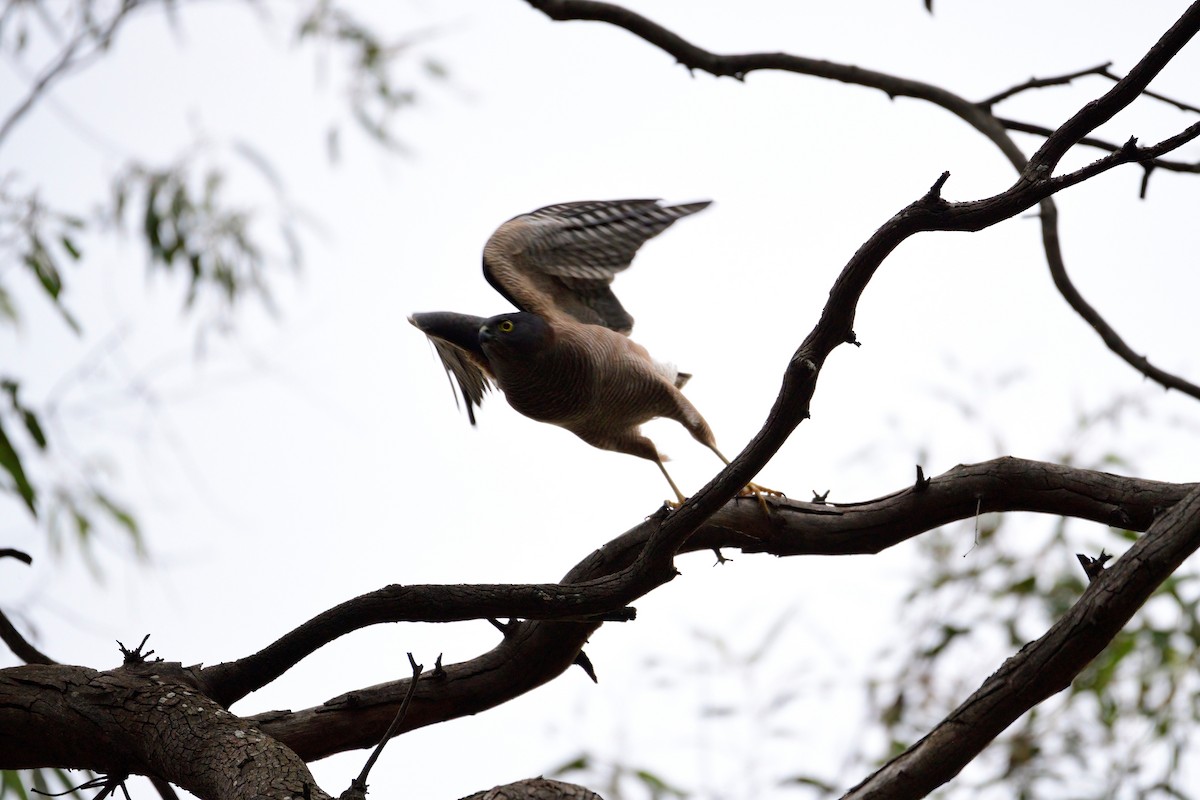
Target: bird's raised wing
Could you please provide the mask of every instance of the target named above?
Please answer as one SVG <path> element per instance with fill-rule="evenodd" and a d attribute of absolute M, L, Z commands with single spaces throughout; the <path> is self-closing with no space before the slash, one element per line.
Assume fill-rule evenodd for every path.
<path fill-rule="evenodd" d="M 473 408 L 482 404 L 483 394 L 494 386 L 494 377 L 479 342 L 479 330 L 485 319 L 480 317 L 450 312 L 415 313 L 407 319 L 428 336 L 448 374 L 456 382 L 466 407 L 469 419 L 472 425 L 476 424 Z"/>
<path fill-rule="evenodd" d="M 548 206 L 507 221 L 491 236 L 484 248 L 484 274 L 490 284 L 518 308 L 551 319 L 564 314 L 581 322 L 602 325 L 628 335 L 634 322 L 609 288 L 615 274 L 627 268 L 640 247 L 678 219 L 706 208 L 711 200 L 665 207 L 653 199 L 630 200 L 573 202 Z"/>

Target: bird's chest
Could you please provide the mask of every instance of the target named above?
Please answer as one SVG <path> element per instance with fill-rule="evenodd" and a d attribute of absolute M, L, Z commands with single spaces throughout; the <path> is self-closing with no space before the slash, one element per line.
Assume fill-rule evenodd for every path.
<path fill-rule="evenodd" d="M 505 360 L 502 365 L 494 365 L 497 382 L 512 407 L 521 414 L 539 421 L 562 425 L 570 423 L 588 414 L 593 405 L 596 391 L 595 369 L 590 361 L 576 353 L 561 348 L 554 351 Z"/>

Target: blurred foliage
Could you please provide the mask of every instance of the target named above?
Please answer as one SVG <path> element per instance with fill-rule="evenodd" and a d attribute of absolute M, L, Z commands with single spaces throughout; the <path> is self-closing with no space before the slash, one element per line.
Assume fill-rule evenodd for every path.
<path fill-rule="evenodd" d="M 83 796 L 78 792 L 71 792 L 74 788 L 84 783 L 95 779 L 96 775 L 89 771 L 76 771 L 76 776 L 64 769 L 46 768 L 48 769 L 0 771 L 0 800 L 32 800 L 49 795 L 59 796 L 69 793 L 73 796 Z"/>
<path fill-rule="evenodd" d="M 292 273 L 301 265 L 303 215 L 292 206 L 270 159 L 242 140 L 228 143 L 181 143 L 180 156 L 157 164 L 134 157 L 114 170 L 109 198 L 71 198 L 71 203 L 97 208 L 88 216 L 53 206 L 38 185 L 38 176 L 12 167 L 0 173 L 0 325 L 36 338 L 43 333 L 29 330 L 21 304 L 47 301 L 75 337 L 87 335 L 70 306 L 71 270 L 84 267 L 114 269 L 119 265 L 88 263 L 87 253 L 97 237 L 130 236 L 144 245 L 149 270 L 183 281 L 185 315 L 201 315 L 202 330 L 233 331 L 236 312 L 251 298 L 273 313 L 272 290 L 284 265 Z M 78 386 L 82 374 L 99 369 L 99 363 L 74 368 L 51 392 L 33 397 L 16 363 L 7 359 L 0 377 L 0 495 L 11 495 L 46 532 L 55 552 L 71 546 L 81 553 L 97 579 L 103 578 L 89 545 L 101 529 L 118 531 L 142 554 L 145 542 L 134 510 L 119 500 L 111 469 L 103 465 L 103 455 L 77 452 L 58 416 L 63 385 Z M 403 148 L 394 129 L 397 112 L 417 102 L 416 82 L 446 78 L 445 69 L 435 61 L 413 57 L 417 36 L 390 39 L 333 0 L 315 0 L 270 10 L 253 0 L 243 0 L 267 29 L 284 29 L 316 57 L 335 56 L 347 81 L 344 93 L 348 117 L 375 143 L 395 152 Z M 0 150 L 31 109 L 44 100 L 60 80 L 89 66 L 118 46 L 127 21 L 139 14 L 161 12 L 174 27 L 185 26 L 188 0 L 76 0 L 59 4 L 43 0 L 7 0 L 0 9 L 0 54 L 18 74 L 28 75 L 28 92 L 0 106 Z M 59 770 L 42 770 L 25 773 L 0 773 L 0 796 L 28 797 L 25 787 L 67 789 L 76 784 Z M 266 202 L 237 205 L 230 183 L 248 176 L 268 186 Z M 324 134 L 331 161 L 337 158 L 340 138 L 336 121 Z M 144 385 L 129 386 L 129 398 L 149 405 L 152 399 Z M 115 335 L 92 352 L 97 363 L 121 340 Z"/>
<path fill-rule="evenodd" d="M 302 42 L 310 40 L 336 45 L 351 64 L 350 78 L 346 93 L 352 117 L 362 130 L 378 143 L 395 151 L 404 151 L 403 144 L 394 133 L 393 124 L 396 113 L 417 101 L 417 95 L 410 80 L 401 82 L 396 77 L 397 68 L 411 63 L 410 55 L 414 46 L 424 41 L 428 35 L 423 33 L 391 41 L 384 40 L 377 31 L 331 0 L 317 0 L 302 17 L 297 29 L 297 39 Z M 449 73 L 437 59 L 425 58 L 418 61 L 419 67 L 425 78 L 444 80 Z M 336 125 L 327 131 L 327 146 L 330 157 L 335 160 L 339 154 L 340 133 Z"/>
<path fill-rule="evenodd" d="M 694 731 L 704 764 L 721 764 L 705 782 L 677 788 L 685 796 L 726 800 L 732 797 L 834 797 L 919 740 L 969 696 L 1003 661 L 1040 636 L 1080 598 L 1088 581 L 1075 553 L 1096 557 L 1103 549 L 1119 557 L 1140 534 L 1090 523 L 1031 514 L 982 514 L 978 518 L 921 534 L 909 544 L 913 555 L 889 638 L 870 660 L 870 674 L 845 673 L 835 686 L 822 686 L 809 672 L 814 634 L 804 631 L 805 615 L 784 609 L 755 641 L 745 630 L 698 631 L 685 659 L 646 663 L 643 681 L 680 704 L 677 728 Z M 1180 768 L 1196 757 L 1200 709 L 1200 576 L 1186 565 L 1163 585 L 1103 652 L 1063 692 L 1027 712 L 935 797 L 948 798 L 1043 800 L 1191 799 L 1200 795 Z M 1125 454 L 1096 445 L 1119 440 L 1123 424 L 1147 412 L 1135 396 L 1117 398 L 1094 410 L 1081 413 L 1054 450 L 1054 459 L 1086 469 L 1134 471 Z M 804 736 L 831 736 L 814 731 L 816 708 L 839 717 L 835 730 L 856 726 L 848 702 L 831 711 L 827 694 L 858 682 L 864 695 L 863 716 L 850 740 L 857 751 L 834 763 L 805 757 Z M 609 785 L 607 797 L 629 800 L 658 796 L 628 777 L 635 768 L 585 752 L 567 766 L 587 775 L 593 786 Z M 977 406 L 953 406 L 976 426 L 981 425 Z M 1006 452 L 1001 432 L 990 436 L 999 452 Z M 734 785 L 721 786 L 716 774 L 734 775 Z M 829 620 L 824 609 L 812 609 L 813 618 Z"/>
<path fill-rule="evenodd" d="M 1024 800 L 1070 797 L 1195 798 L 1194 789 L 1179 782 L 1178 765 L 1194 743 L 1200 712 L 1200 625 L 1196 617 L 1200 597 L 1194 572 L 1181 572 L 1165 582 L 1114 641 L 1062 692 L 1029 712 L 993 743 L 942 796 L 980 795 L 987 789 Z M 985 515 L 975 532 L 977 546 L 964 554 L 964 530 L 937 530 L 918 538 L 921 561 L 913 587 L 906 598 L 898 626 L 912 635 L 879 656 L 880 672 L 869 681 L 870 706 L 882 740 L 860 760 L 863 767 L 879 763 L 911 745 L 951 711 L 1004 659 L 1041 634 L 1081 596 L 1087 580 L 1074 555 L 1084 540 L 1086 553 L 1095 557 L 1103 547 L 1119 555 L 1138 534 L 1113 529 L 1102 535 L 1082 533 L 1085 525 L 1059 520 L 1048 533 L 1020 516 Z"/>
<path fill-rule="evenodd" d="M 1141 534 L 1060 518 L 1049 525 L 1037 515 L 984 514 L 971 521 L 922 534 L 915 542 L 917 560 L 895 626 L 905 634 L 879 653 L 867 685 L 869 731 L 845 775 L 858 777 L 912 745 L 963 701 L 1005 659 L 1042 634 L 1080 598 L 1088 580 L 1075 554 L 1097 557 L 1103 549 L 1118 556 Z M 1195 798 L 1193 788 L 1181 782 L 1178 766 L 1193 744 L 1200 716 L 1200 625 L 1195 618 L 1200 597 L 1194 572 L 1184 569 L 1164 583 L 1113 642 L 1061 693 L 1032 709 L 997 739 L 938 797 L 1089 798 Z M 1127 417 L 1146 413 L 1134 397 L 1119 397 L 1094 411 L 1082 412 L 1052 457 L 1054 461 L 1093 470 L 1131 469 L 1124 453 L 1095 447 L 1095 440 L 1113 441 Z"/>
<path fill-rule="evenodd" d="M 281 264 L 293 272 L 301 265 L 304 215 L 290 204 L 284 184 L 268 157 L 245 142 L 185 144 L 176 158 L 161 164 L 134 158 L 114 170 L 109 198 L 95 198 L 97 211 L 88 217 L 51 206 L 37 186 L 37 177 L 12 168 L 0 175 L 0 263 L 14 265 L 33 279 L 25 282 L 11 267 L 0 268 L 0 325 L 22 328 L 21 302 L 44 298 L 77 337 L 85 333 L 70 307 L 71 268 L 83 267 L 90 239 L 119 233 L 137 238 L 145 246 L 149 271 L 177 276 L 185 282 L 184 311 L 201 315 L 202 330 L 232 331 L 239 306 L 251 298 L 273 313 L 272 290 Z M 50 532 L 57 547 L 70 539 L 86 545 L 98 527 L 114 527 L 141 542 L 134 512 L 116 501 L 111 477 L 93 467 L 94 460 L 54 444 L 65 435 L 60 427 L 40 424 L 54 411 L 49 397 L 18 398 L 23 379 L 12 363 L 4 365 L 5 402 L 0 407 L 0 493 L 12 495 Z M 277 18 L 252 0 L 244 2 L 266 26 L 294 31 L 294 41 L 319 57 L 336 56 L 347 79 L 344 95 L 349 117 L 376 143 L 392 150 L 402 149 L 395 128 L 396 113 L 417 101 L 416 83 L 422 79 L 444 79 L 447 71 L 433 59 L 417 59 L 411 51 L 423 36 L 388 37 L 333 0 L 315 0 L 286 9 L 286 15 Z M 158 11 L 177 27 L 185 25 L 186 0 L 81 0 L 56 4 L 41 0 L 8 0 L 0 10 L 0 52 L 18 72 L 30 75 L 28 94 L 0 112 L 0 147 L 29 110 L 43 100 L 61 79 L 88 66 L 119 45 L 120 33 L 134 15 Z M 248 176 L 267 186 L 269 200 L 253 206 L 236 204 L 230 182 Z M 337 124 L 325 133 L 331 158 L 337 157 Z"/>
<path fill-rule="evenodd" d="M 253 232 L 254 211 L 233 206 L 222 197 L 227 174 L 219 167 L 197 165 L 195 156 L 187 156 L 175 164 L 160 169 L 139 163 L 128 164 L 113 180 L 112 222 L 123 230 L 131 216 L 146 247 L 150 269 L 179 270 L 187 277 L 185 308 L 193 309 L 202 293 L 210 293 L 225 312 L 232 312 L 248 294 L 271 306 L 270 282 L 266 271 L 268 264 L 261 241 L 261 233 Z M 302 250 L 292 214 L 284 213 L 279 230 L 286 247 L 286 255 L 278 260 L 299 267 Z"/>
<path fill-rule="evenodd" d="M 602 760 L 590 754 L 584 753 L 547 772 L 550 777 L 583 784 L 593 787 L 603 787 L 595 790 L 607 800 L 622 800 L 633 795 L 651 800 L 664 800 L 690 797 L 688 793 L 672 785 L 653 771 L 624 764 L 620 762 Z"/>

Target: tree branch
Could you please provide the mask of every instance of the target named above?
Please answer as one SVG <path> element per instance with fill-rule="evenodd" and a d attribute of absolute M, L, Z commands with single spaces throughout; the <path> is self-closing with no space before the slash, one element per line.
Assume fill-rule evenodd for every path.
<path fill-rule="evenodd" d="M 753 71 L 766 69 L 791 72 L 879 89 L 892 98 L 904 96 L 929 102 L 954 114 L 988 138 L 1001 151 L 1018 172 L 1024 174 L 1030 162 L 1005 130 L 1013 125 L 1012 120 L 1001 120 L 991 114 L 990 105 L 1014 93 L 1011 89 L 982 103 L 974 103 L 934 85 L 847 65 L 781 53 L 721 55 L 700 48 L 639 14 L 611 4 L 589 0 L 527 0 L 530 5 L 557 21 L 583 20 L 604 22 L 621 28 L 665 51 L 690 70 L 701 70 L 719 77 L 730 76 L 740 80 Z M 1054 282 L 1070 306 L 1100 333 L 1105 343 L 1118 356 L 1147 377 L 1200 399 L 1200 387 L 1151 365 L 1146 358 L 1137 355 L 1080 295 L 1068 279 L 1057 232 L 1057 209 L 1048 196 L 1041 200 L 1043 243 Z M 1197 9 L 1194 3 L 1163 38 L 1168 44 L 1168 50 L 1157 45 L 1135 70 L 1140 74 L 1156 74 L 1193 33 Z M 1146 90 L 1146 82 L 1135 76 L 1139 92 L 1185 110 L 1197 109 Z M 1097 140 L 1070 132 L 1058 142 L 1082 143 L 1092 145 Z M 1091 71 L 1122 84 L 1134 74 L 1119 78 L 1106 69 Z M 1125 106 L 1135 98 L 1122 97 Z M 1042 134 L 1043 129 L 1028 131 Z"/>
<path fill-rule="evenodd" d="M 1175 172 L 1200 173 L 1200 161 L 1194 162 L 1179 161 L 1157 158 L 1146 160 L 1145 165 L 1149 168 L 1162 169 Z M 1053 129 L 1000 117 L 996 118 L 1006 129 L 1045 137 L 1053 133 Z M 1079 144 L 1110 152 L 1120 151 L 1121 146 L 1107 141 L 1091 137 L 1084 137 L 1080 139 Z"/>
<path fill-rule="evenodd" d="M 192 672 L 176 663 L 145 662 L 103 671 L 68 665 L 29 665 L 0 670 L 0 730 L 24 733 L 6 737 L 0 756 L 1 769 L 37 768 L 49 765 L 88 769 L 109 774 L 143 774 L 169 781 L 203 798 L 290 797 L 325 800 L 330 796 L 319 789 L 305 764 L 295 754 L 247 722 L 229 713 L 197 691 Z"/>
<path fill-rule="evenodd" d="M 873 501 L 844 505 L 772 500 L 770 519 L 764 517 L 757 503 L 746 497 L 729 502 L 689 538 L 678 552 L 734 547 L 746 552 L 778 555 L 839 555 L 876 553 L 930 529 L 983 512 L 1032 511 L 1081 518 L 1134 530 L 1145 530 L 1158 510 L 1179 501 L 1189 487 L 1123 477 L 1030 460 L 1003 458 L 976 465 L 958 467 L 927 482 L 919 492 L 911 487 Z M 317 615 L 257 653 L 200 670 L 207 694 L 227 706 L 275 680 L 309 655 L 343 635 L 377 624 L 401 622 L 448 622 L 501 617 L 567 623 L 591 615 L 596 623 L 649 591 L 636 576 L 618 574 L 631 567 L 658 525 L 657 518 L 651 518 L 600 548 L 607 557 L 599 561 L 589 555 L 563 583 L 524 585 L 394 585 L 354 598 Z"/>
<path fill-rule="evenodd" d="M 27 664 L 53 664 L 58 663 L 39 650 L 27 640 L 15 627 L 4 612 L 0 610 L 0 641 L 4 642 L 17 657 Z"/>
<path fill-rule="evenodd" d="M 569 600 L 574 613 L 601 597 L 624 603 L 675 577 L 673 560 L 686 541 L 760 470 L 806 416 L 821 366 L 831 351 L 843 342 L 854 341 L 853 324 L 858 299 L 884 258 L 904 240 L 918 232 L 940 230 L 978 230 L 1016 215 L 1060 190 L 1123 163 L 1157 156 L 1189 134 L 1185 133 L 1145 150 L 1132 143 L 1081 170 L 1058 177 L 1052 176 L 1062 152 L 1133 100 L 1169 59 L 1163 54 L 1176 51 L 1200 23 L 1199 3 L 1185 17 L 1189 25 L 1176 25 L 1120 83 L 1051 135 L 1015 185 L 998 196 L 972 202 L 951 204 L 939 197 L 945 174 L 929 192 L 890 219 L 856 252 L 836 280 L 819 321 L 794 354 L 784 374 L 782 387 L 762 429 L 732 463 L 673 514 L 657 515 L 647 522 L 652 528 L 633 562 L 617 571 L 590 573 L 577 567 L 563 582 L 572 594 Z M 497 648 L 471 661 L 447 668 L 444 682 L 414 696 L 413 708 L 403 727 L 409 729 L 488 708 L 538 686 L 568 668 L 596 624 L 528 622 L 515 624 Z M 403 681 L 337 697 L 318 710 L 261 718 L 262 724 L 306 757 L 319 757 L 344 748 L 372 746 L 394 715 Z M 214 673 L 213 695 L 232 699 L 235 668 Z M 539 607 L 554 601 L 565 586 L 537 586 L 533 598 Z M 335 721 L 334 710 L 348 712 Z M 320 736 L 312 728 L 319 720 Z M 997 135 L 1010 142 L 1001 128 Z"/>
<path fill-rule="evenodd" d="M 1010 724 L 1035 705 L 1068 687 L 1073 679 L 1102 650 L 1145 603 L 1155 589 L 1181 565 L 1183 561 L 1200 547 L 1200 486 L 1196 487 L 1180 502 L 1162 516 L 1128 552 L 1090 584 L 1077 603 L 1040 638 L 1006 661 L 979 689 L 924 738 L 845 794 L 844 799 L 922 798 L 955 776 Z"/>
<path fill-rule="evenodd" d="M 4 612 L 0 609 L 0 641 L 4 642 L 16 656 L 27 664 L 53 664 L 58 663 L 43 653 L 28 641 L 12 623 Z M 15 548 L 0 548 L 0 558 L 11 557 L 27 565 L 31 565 L 33 560 L 29 554 Z"/>
<path fill-rule="evenodd" d="M 924 230 L 978 230 L 1015 215 L 1059 191 L 1121 163 L 1156 156 L 1171 140 L 1144 151 L 1132 144 L 1076 172 L 1052 178 L 1060 153 L 1131 101 L 1166 62 L 1163 56 L 1173 42 L 1161 43 L 1115 87 L 1047 139 L 1034 168 L 1003 194 L 975 202 L 950 204 L 939 197 L 944 175 L 928 193 L 895 215 L 860 248 L 835 281 L 820 320 L 794 354 L 783 377 L 783 385 L 762 429 L 737 458 L 677 511 L 667 516 L 657 515 L 647 523 L 652 528 L 633 562 L 614 573 L 609 569 L 592 574 L 583 563 L 562 581 L 574 591 L 615 589 L 623 603 L 675 577 L 673 558 L 687 540 L 762 468 L 806 416 L 822 362 L 837 345 L 854 339 L 852 326 L 858 299 L 885 257 L 907 237 Z M 569 667 L 595 624 L 572 625 L 531 622 L 515 624 L 497 648 L 471 661 L 449 667 L 442 685 L 416 694 L 405 728 L 413 728 L 489 708 L 542 684 Z M 394 715 L 404 681 L 337 697 L 318 709 L 260 718 L 260 724 L 308 758 L 326 755 L 343 748 L 371 746 Z M 1187 39 L 1195 30 L 1177 24 L 1166 38 Z M 1200 16 L 1194 5 L 1189 21 L 1194 26 Z M 541 585 L 537 591 L 557 591 Z M 1001 128 L 997 135 L 1010 142 Z M 587 3 L 590 8 L 611 5 Z M 553 593 L 538 600 L 552 601 Z"/>
<path fill-rule="evenodd" d="M 873 501 L 843 505 L 772 501 L 771 519 L 766 519 L 754 498 L 741 498 L 728 504 L 683 545 L 683 553 L 726 547 L 778 555 L 835 555 L 876 553 L 932 528 L 987 512 L 1030 511 L 1077 517 L 1133 530 L 1145 530 L 1161 512 L 1187 495 L 1196 485 L 1176 485 L 1015 458 L 1004 458 L 953 469 L 917 487 L 909 487 Z M 467 662 L 451 665 L 419 682 L 409 712 L 398 733 L 486 710 L 530 690 L 565 672 L 598 624 L 547 622 L 515 622 L 495 649 Z M 411 684 L 405 680 L 347 693 L 317 707 L 295 712 L 271 712 L 251 719 L 307 760 L 376 744 Z M 560 583 L 535 587 L 544 594 L 543 619 L 556 609 L 567 612 L 584 597 L 597 604 L 625 604 L 638 596 L 615 579 L 636 562 L 659 526 L 652 518 L 597 549 L 570 571 Z M 494 587 L 413 587 L 391 587 L 371 594 L 376 622 L 384 621 L 385 595 L 393 590 L 406 590 L 392 597 L 391 618 L 414 619 L 412 600 L 434 609 L 438 602 L 455 602 L 448 588 L 458 589 L 459 614 L 466 613 L 467 599 Z M 234 675 L 231 664 L 204 669 L 204 683 L 212 685 L 210 670 Z M 363 627 L 371 621 L 342 621 L 342 627 Z M 337 607 L 351 614 L 349 603 Z"/>
<path fill-rule="evenodd" d="M 1076 79 L 1089 75 L 1113 76 L 1109 69 L 1113 65 L 1111 61 L 1097 66 L 1058 76 L 1047 78 L 1034 78 L 1005 90 L 979 102 L 980 106 L 990 112 L 995 105 L 1028 90 L 1069 84 Z"/>
<path fill-rule="evenodd" d="M 1200 29 L 1200 3 L 1193 3 L 1173 26 L 1155 43 L 1141 60 L 1103 96 L 1087 104 L 1061 126 L 1030 158 L 1030 165 L 1025 172 L 1036 174 L 1046 168 L 1053 169 L 1068 149 L 1101 124 L 1108 121 L 1145 91 L 1148 84 L 1178 53 Z"/>
<path fill-rule="evenodd" d="M 0 123 L 0 145 L 5 140 L 13 128 L 30 109 L 38 98 L 49 89 L 50 85 L 70 72 L 84 65 L 87 58 L 102 54 L 110 45 L 119 25 L 131 11 L 138 7 L 142 0 L 121 0 L 119 7 L 103 27 L 97 28 L 94 24 L 84 23 L 81 30 L 66 45 L 55 60 L 36 78 L 28 93 Z M 81 56 L 77 52 L 90 40 L 94 40 L 95 46 L 90 52 Z"/>

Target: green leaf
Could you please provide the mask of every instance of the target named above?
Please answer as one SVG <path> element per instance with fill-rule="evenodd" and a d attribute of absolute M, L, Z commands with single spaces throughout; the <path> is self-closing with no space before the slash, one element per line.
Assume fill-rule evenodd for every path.
<path fill-rule="evenodd" d="M 30 435 L 41 450 L 45 450 L 47 446 L 47 440 L 43 430 L 34 412 L 27 409 L 22 409 L 21 411 L 25 426 Z"/>
<path fill-rule="evenodd" d="M 798 775 L 785 779 L 780 782 L 780 786 L 797 785 L 811 787 L 815 788 L 822 792 L 831 793 L 835 791 L 835 787 L 831 784 L 818 778 L 806 775 Z"/>
<path fill-rule="evenodd" d="M 97 490 L 92 493 L 95 501 L 112 516 L 114 520 L 127 530 L 135 541 L 140 541 L 140 529 L 136 520 L 126 508 L 118 504 L 103 492 Z"/>
<path fill-rule="evenodd" d="M 53 300 L 57 300 L 62 289 L 62 281 L 57 269 L 40 244 L 36 244 L 32 252 L 25 254 L 23 260 L 35 274 L 44 289 Z"/>
<path fill-rule="evenodd" d="M 1035 576 L 1031 576 L 1012 584 L 1009 588 L 1007 592 L 1018 595 L 1027 595 L 1032 593 L 1036 588 L 1037 582 Z"/>
<path fill-rule="evenodd" d="M 19 322 L 18 313 L 9 293 L 0 285 L 0 318 L 7 320 L 13 323 Z"/>
<path fill-rule="evenodd" d="M 29 796 L 24 787 L 24 783 L 21 778 L 21 772 L 14 770 L 4 770 L 0 772 L 0 798 L 7 798 L 10 792 L 19 800 L 29 800 Z"/>
<path fill-rule="evenodd" d="M 63 247 L 74 260 L 78 261 L 81 257 L 81 252 L 70 238 L 64 234 L 60 238 L 60 242 Z"/>
<path fill-rule="evenodd" d="M 643 769 L 633 771 L 633 775 L 645 786 L 650 790 L 652 797 L 657 798 L 669 795 L 681 798 L 686 797 L 687 793 L 666 783 L 663 779 L 652 773 Z"/>
<path fill-rule="evenodd" d="M 561 776 L 574 772 L 585 771 L 591 768 L 591 757 L 587 752 L 582 754 L 550 771 L 550 775 Z"/>
<path fill-rule="evenodd" d="M 0 422 L 0 467 L 10 475 L 15 485 L 16 490 L 22 498 L 33 516 L 37 518 L 36 493 L 26 475 L 19 456 L 5 433 L 2 422 Z"/>

